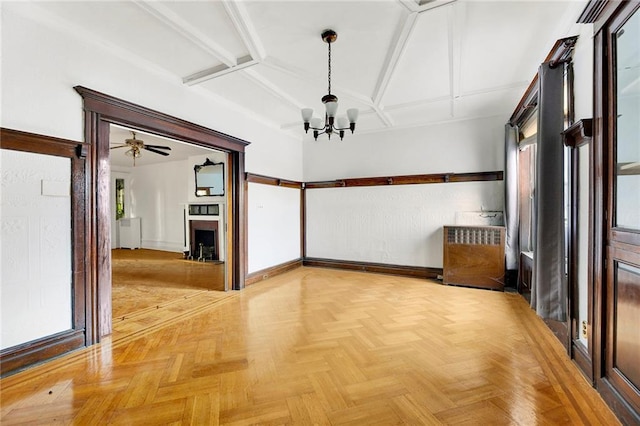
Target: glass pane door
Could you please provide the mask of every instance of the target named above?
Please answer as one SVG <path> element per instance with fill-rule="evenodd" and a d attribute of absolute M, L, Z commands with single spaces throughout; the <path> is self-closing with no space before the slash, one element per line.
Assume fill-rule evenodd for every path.
<path fill-rule="evenodd" d="M 616 51 L 616 106 L 617 114 L 615 147 L 616 163 L 615 172 L 614 227 L 640 230 L 640 42 L 640 13 L 635 13 L 615 35 Z"/>

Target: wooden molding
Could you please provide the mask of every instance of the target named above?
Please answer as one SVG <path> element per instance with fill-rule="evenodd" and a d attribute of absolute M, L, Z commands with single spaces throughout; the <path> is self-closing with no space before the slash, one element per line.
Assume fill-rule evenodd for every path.
<path fill-rule="evenodd" d="M 584 375 L 592 385 L 594 384 L 593 375 L 593 368 L 591 356 L 589 354 L 587 349 L 582 342 L 578 339 L 574 339 L 572 343 L 572 357 L 575 363 Z"/>
<path fill-rule="evenodd" d="M 92 216 L 89 225 L 93 237 L 91 249 L 92 255 L 92 288 L 98 295 L 90 301 L 94 306 L 94 314 L 91 319 L 91 328 L 94 332 L 94 337 L 90 343 L 96 343 L 100 337 L 110 334 L 112 328 L 111 307 L 111 280 L 109 230 L 110 201 L 109 190 L 109 124 L 118 124 L 132 129 L 151 132 L 158 135 L 173 138 L 200 146 L 221 150 L 228 153 L 230 157 L 229 161 L 232 193 L 231 198 L 231 220 L 228 224 L 233 243 L 227 254 L 231 276 L 232 289 L 239 290 L 243 288 L 247 269 L 247 226 L 246 185 L 244 165 L 245 159 L 244 149 L 250 143 L 223 133 L 80 86 L 73 87 L 83 97 L 85 141 L 89 144 L 92 158 L 90 175 L 91 210 Z"/>
<path fill-rule="evenodd" d="M 73 350 L 81 348 L 85 346 L 85 337 L 84 330 L 70 330 L 5 349 L 0 352 L 0 376 L 16 373 L 25 368 L 64 354 Z"/>
<path fill-rule="evenodd" d="M 309 182 L 304 185 L 305 189 L 333 188 L 340 187 L 388 186 L 393 185 L 426 184 L 457 182 L 492 181 L 503 180 L 503 171 L 490 171 L 488 172 L 462 173 L 447 173 L 433 174 L 411 175 L 380 177 L 356 178 L 342 179 L 330 181 L 314 182 Z"/>
<path fill-rule="evenodd" d="M 598 18 L 607 5 L 607 1 L 597 0 L 591 0 L 586 6 L 578 18 L 577 23 L 585 24 L 588 23 L 594 23 Z"/>
<path fill-rule="evenodd" d="M 304 266 L 329 268 L 347 270 L 395 275 L 409 277 L 429 279 L 436 279 L 443 274 L 442 268 L 437 268 L 397 265 L 341 260 L 317 258 L 306 258 L 302 261 Z"/>
<path fill-rule="evenodd" d="M 640 424 L 640 414 L 623 398 L 613 384 L 605 377 L 596 378 L 596 387 L 602 398 L 605 402 L 612 410 L 616 415 L 623 425 L 636 425 Z"/>
<path fill-rule="evenodd" d="M 245 285 L 248 286 L 284 273 L 302 266 L 302 259 L 300 258 L 294 260 L 277 265 L 261 270 L 248 274 L 245 281 Z"/>
<path fill-rule="evenodd" d="M 0 128 L 0 148 L 26 152 L 35 152 L 50 155 L 60 155 L 60 150 L 59 146 L 68 146 L 74 149 L 82 143 L 75 141 L 31 133 L 5 128 Z"/>
<path fill-rule="evenodd" d="M 165 114 L 97 91 L 80 86 L 73 87 L 83 97 L 85 110 L 99 114 L 104 118 L 110 118 L 112 122 L 138 130 L 153 129 L 161 132 L 163 136 L 176 138 L 182 141 L 189 142 L 201 146 L 209 147 L 214 146 L 219 149 L 242 152 L 250 142 Z M 126 114 L 121 113 L 126 110 Z"/>
<path fill-rule="evenodd" d="M 248 171 L 245 178 L 247 182 L 251 183 L 255 183 L 275 186 L 279 186 L 298 189 L 303 189 L 303 183 L 301 182 L 289 180 L 273 177 L 250 173 Z"/>
<path fill-rule="evenodd" d="M 589 118 L 590 119 L 582 119 L 576 122 L 570 127 L 563 131 L 564 145 L 573 148 L 577 148 L 590 142 L 593 134 L 592 129 L 592 124 L 593 120 Z"/>

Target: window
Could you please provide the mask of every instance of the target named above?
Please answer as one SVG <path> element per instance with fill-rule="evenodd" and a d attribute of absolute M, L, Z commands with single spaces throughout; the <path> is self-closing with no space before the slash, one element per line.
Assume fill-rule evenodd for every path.
<path fill-rule="evenodd" d="M 116 194 L 115 198 L 116 202 L 116 220 L 122 219 L 125 215 L 125 192 L 124 179 L 119 179 L 119 177 L 116 181 Z"/>

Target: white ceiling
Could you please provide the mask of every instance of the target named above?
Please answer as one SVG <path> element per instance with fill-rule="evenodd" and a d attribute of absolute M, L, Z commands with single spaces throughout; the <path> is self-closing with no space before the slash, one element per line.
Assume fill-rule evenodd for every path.
<path fill-rule="evenodd" d="M 357 132 L 374 132 L 446 121 L 502 114 L 508 117 L 556 39 L 564 36 L 576 18 L 576 1 L 511 1 L 449 0 L 281 1 L 257 0 L 253 1 L 122 1 L 39 2 L 39 6 L 73 25 L 83 27 L 96 41 L 118 46 L 130 60 L 167 70 L 187 86 L 194 85 L 240 105 L 244 111 L 291 134 L 303 135 L 300 108 L 307 106 L 324 113 L 320 99 L 327 91 L 327 46 L 319 36 L 324 29 L 331 28 L 339 34 L 332 48 L 332 92 L 339 97 L 340 113 L 353 106 L 361 109 Z"/>

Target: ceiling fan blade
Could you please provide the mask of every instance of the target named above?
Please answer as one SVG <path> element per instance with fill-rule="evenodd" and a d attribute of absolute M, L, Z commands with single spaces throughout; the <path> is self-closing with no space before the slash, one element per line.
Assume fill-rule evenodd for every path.
<path fill-rule="evenodd" d="M 144 149 L 154 153 L 159 154 L 164 156 L 168 156 L 170 154 L 162 151 L 160 151 L 145 145 L 143 148 Z"/>
<path fill-rule="evenodd" d="M 129 145 L 125 145 L 127 144 L 118 146 L 110 147 L 110 149 L 122 148 L 129 147 Z"/>
<path fill-rule="evenodd" d="M 156 149 L 160 149 L 171 150 L 171 147 L 166 146 L 162 146 L 152 145 L 145 144 L 145 147 L 148 147 Z"/>

